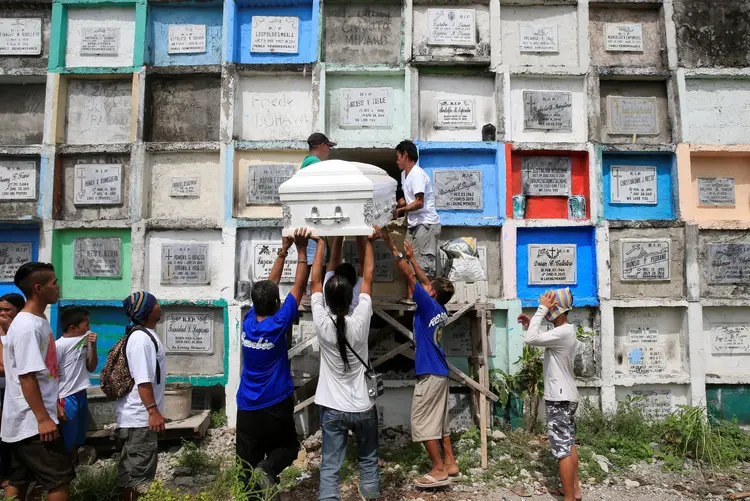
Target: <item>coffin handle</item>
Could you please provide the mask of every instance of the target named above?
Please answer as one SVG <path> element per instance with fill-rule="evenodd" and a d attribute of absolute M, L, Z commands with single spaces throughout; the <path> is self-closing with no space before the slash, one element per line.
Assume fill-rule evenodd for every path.
<path fill-rule="evenodd" d="M 316 206 L 311 209 L 310 216 L 306 217 L 305 220 L 314 224 L 339 224 L 343 222 L 349 221 L 349 217 L 345 216 L 340 206 L 336 206 L 333 216 L 321 216 Z"/>

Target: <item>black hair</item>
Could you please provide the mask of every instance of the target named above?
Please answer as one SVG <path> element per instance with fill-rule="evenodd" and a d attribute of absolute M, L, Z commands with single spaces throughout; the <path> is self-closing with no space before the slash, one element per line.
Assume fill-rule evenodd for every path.
<path fill-rule="evenodd" d="M 444 305 L 448 303 L 455 293 L 455 288 L 453 283 L 448 278 L 440 277 L 432 281 L 431 286 L 436 296 L 436 300 L 439 304 Z"/>
<path fill-rule="evenodd" d="M 406 154 L 409 159 L 416 163 L 418 160 L 418 151 L 416 145 L 412 141 L 408 140 L 402 140 L 396 147 L 396 151 L 399 153 Z"/>
<path fill-rule="evenodd" d="M 270 280 L 262 280 L 254 284 L 251 293 L 252 304 L 255 309 L 256 315 L 264 317 L 270 316 L 276 313 L 279 308 L 280 299 L 279 288 L 277 284 Z"/>
<path fill-rule="evenodd" d="M 342 276 L 348 280 L 352 287 L 356 286 L 357 280 L 357 272 L 352 264 L 348 263 L 343 263 L 337 267 L 334 272 L 335 275 Z"/>
<path fill-rule="evenodd" d="M 14 278 L 14 283 L 21 291 L 28 300 L 33 296 L 33 289 L 35 285 L 45 285 L 49 281 L 44 281 L 42 277 L 47 272 L 54 272 L 53 264 L 40 262 L 29 262 L 22 265 L 16 272 Z"/>
<path fill-rule="evenodd" d="M 349 365 L 346 341 L 346 318 L 353 299 L 353 287 L 346 276 L 339 275 L 334 275 L 325 283 L 325 295 L 326 303 L 331 312 L 336 316 L 335 322 L 337 345 L 339 352 L 344 364 L 344 372 L 348 371 Z"/>
<path fill-rule="evenodd" d="M 25 301 L 24 297 L 20 294 L 16 293 L 8 293 L 0 297 L 0 301 L 8 302 L 10 304 L 19 311 L 23 309 L 25 305 Z"/>
<path fill-rule="evenodd" d="M 63 332 L 67 332 L 72 327 L 77 326 L 86 320 L 90 315 L 89 311 L 81 307 L 69 307 L 63 309 L 61 315 L 61 327 Z"/>

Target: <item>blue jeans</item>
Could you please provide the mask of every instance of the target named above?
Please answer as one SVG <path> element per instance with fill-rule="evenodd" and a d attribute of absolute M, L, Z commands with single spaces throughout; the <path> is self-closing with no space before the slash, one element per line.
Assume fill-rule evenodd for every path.
<path fill-rule="evenodd" d="M 365 499 L 373 499 L 379 496 L 380 480 L 378 466 L 378 420 L 377 409 L 374 405 L 369 411 L 360 413 L 344 412 L 321 406 L 321 427 L 323 432 L 322 449 L 322 462 L 320 468 L 320 501 L 339 501 L 339 473 L 345 460 L 348 438 L 348 431 L 352 430 L 359 446 L 360 491 Z"/>

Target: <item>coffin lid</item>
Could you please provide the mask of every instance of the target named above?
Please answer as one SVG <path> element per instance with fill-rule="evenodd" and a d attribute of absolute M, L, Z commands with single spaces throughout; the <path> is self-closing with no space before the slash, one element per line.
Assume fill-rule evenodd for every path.
<path fill-rule="evenodd" d="M 326 160 L 308 166 L 296 172 L 293 177 L 279 186 L 279 194 L 317 193 L 324 192 L 373 192 L 377 185 L 391 185 L 395 191 L 397 182 L 389 176 L 386 171 L 378 167 L 364 163 L 340 160 Z"/>

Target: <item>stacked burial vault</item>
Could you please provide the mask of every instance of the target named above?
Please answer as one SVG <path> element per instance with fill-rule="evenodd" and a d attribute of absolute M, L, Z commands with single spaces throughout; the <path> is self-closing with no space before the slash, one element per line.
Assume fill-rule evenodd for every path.
<path fill-rule="evenodd" d="M 565 0 L 362 2 L 287 0 L 164 1 L 126 0 L 5 1 L 0 11 L 0 294 L 11 290 L 15 267 L 32 258 L 55 263 L 63 297 L 50 313 L 57 334 L 60 307 L 77 304 L 88 307 L 104 355 L 121 336 L 125 322 L 119 303 L 131 290 L 145 288 L 161 299 L 166 318 L 157 328 L 168 349 L 169 379 L 194 383 L 196 395 L 225 395 L 231 421 L 239 375 L 239 335 L 253 282 L 267 277 L 279 244 L 282 213 L 276 187 L 291 176 L 306 153 L 305 137 L 320 130 L 339 143 L 335 157 L 378 165 L 397 177 L 393 148 L 404 137 L 418 141 L 421 165 L 433 179 L 444 238 L 475 236 L 489 280 L 454 306 L 479 300 L 491 307 L 490 367 L 511 371 L 522 349 L 518 312 L 532 311 L 543 289 L 569 285 L 576 298 L 575 323 L 597 334 L 582 347 L 576 367 L 581 393 L 608 410 L 628 395 L 646 395 L 641 404 L 649 415 L 662 416 L 681 404 L 711 405 L 713 411 L 750 424 L 750 408 L 744 395 L 750 384 L 750 39 L 750 11 L 742 1 L 677 0 L 621 1 Z M 400 356 L 384 367 L 388 378 L 381 416 L 385 426 L 408 423 L 413 366 Z M 378 248 L 375 295 L 387 304 L 406 293 L 387 253 Z M 453 364 L 466 371 L 472 350 L 468 322 L 458 321 L 444 335 L 445 348 Z M 314 343 L 291 359 L 297 383 L 317 375 L 317 348 Z M 454 427 L 467 425 L 469 396 L 455 387 L 451 402 Z M 289 336 L 294 345 L 315 334 L 307 312 Z M 373 320 L 373 337 L 380 341 L 394 338 L 388 326 Z M 284 293 L 293 279 L 293 254 L 282 277 Z M 344 255 L 355 258 L 348 243 Z"/>

